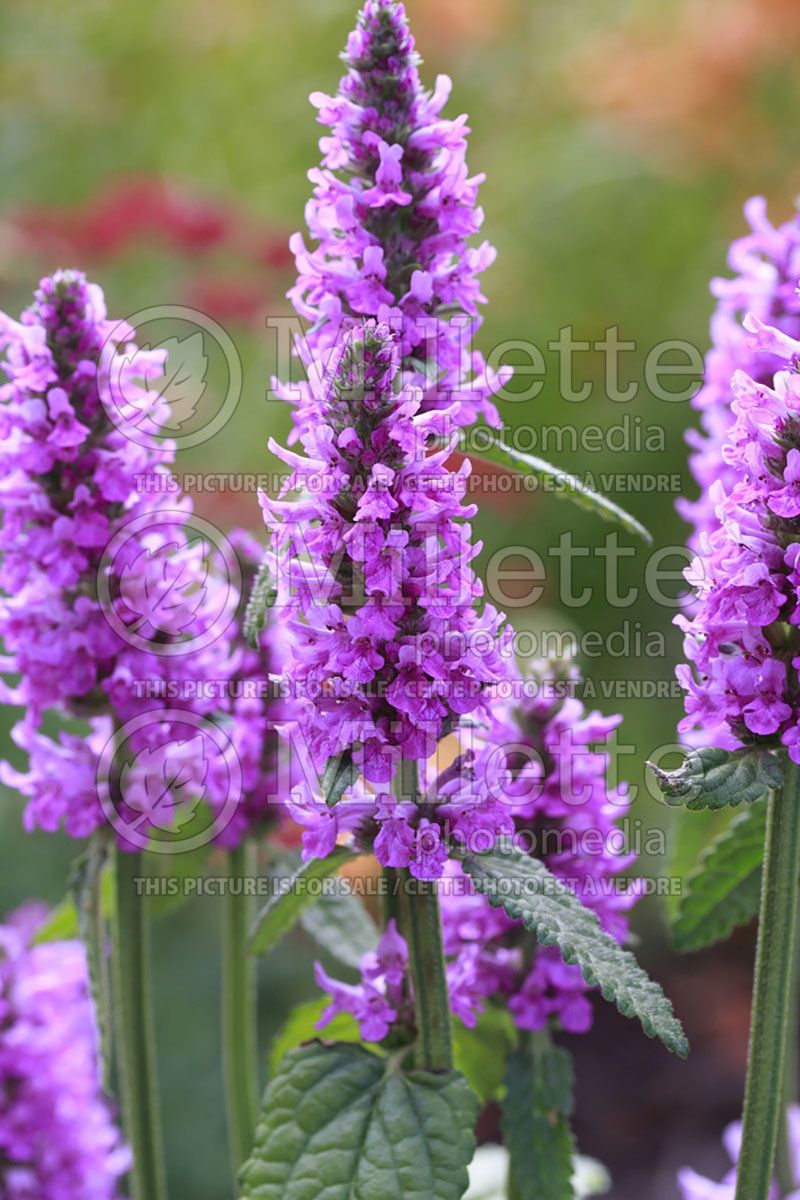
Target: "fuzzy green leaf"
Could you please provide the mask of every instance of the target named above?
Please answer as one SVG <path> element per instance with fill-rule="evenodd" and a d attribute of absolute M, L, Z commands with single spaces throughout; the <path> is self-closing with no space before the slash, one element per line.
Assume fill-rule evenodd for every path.
<path fill-rule="evenodd" d="M 294 1008 L 272 1043 L 269 1054 L 269 1071 L 271 1077 L 276 1074 L 286 1053 L 304 1043 L 317 1040 L 322 1036 L 339 1042 L 367 1045 L 361 1037 L 358 1024 L 351 1014 L 343 1012 L 337 1013 L 325 1027 L 323 1035 L 316 1027 L 331 1000 L 326 994 L 316 999 L 299 1005 Z M 377 1045 L 369 1043 L 373 1048 L 377 1050 Z"/>
<path fill-rule="evenodd" d="M 607 497 L 593 491 L 577 477 L 538 457 L 495 442 L 495 446 L 500 455 L 539 477 L 553 478 L 558 486 L 552 494 L 571 501 L 583 509 L 591 511 L 610 523 L 617 524 L 649 545 L 653 543 L 652 535 L 639 521 Z"/>
<path fill-rule="evenodd" d="M 311 859 L 297 870 L 278 893 L 272 896 L 257 916 L 248 938 L 249 951 L 253 954 L 261 954 L 271 949 L 294 925 L 305 910 L 319 899 L 319 885 L 321 881 L 335 874 L 344 862 L 356 856 L 349 849 L 337 846 L 325 859 Z"/>
<path fill-rule="evenodd" d="M 376 949 L 380 936 L 380 931 L 365 907 L 356 896 L 337 892 L 323 896 L 302 912 L 300 918 L 301 926 L 319 945 L 346 966 L 358 968 L 363 955 Z"/>
<path fill-rule="evenodd" d="M 651 763 L 648 764 L 668 805 L 683 806 L 691 810 L 712 809 L 755 802 L 782 785 L 783 771 L 781 763 L 771 751 L 763 749 L 744 749 L 730 751 L 713 748 L 691 750 L 680 766 L 673 770 L 664 770 Z"/>
<path fill-rule="evenodd" d="M 478 1103 L 462 1075 L 456 1072 L 400 1071 L 390 1058 L 380 1057 L 357 1045 L 314 1043 L 287 1052 L 264 1097 L 253 1154 L 241 1171 L 241 1200 L 410 1200 L 460 1200 L 468 1186 L 467 1167 L 472 1158 Z"/>
<path fill-rule="evenodd" d="M 536 1037 L 532 1049 L 519 1049 L 509 1057 L 505 1074 L 506 1092 L 502 1117 L 504 1141 L 509 1151 L 511 1190 L 516 1200 L 573 1200 L 574 1141 L 570 1126 L 570 1119 L 574 1107 L 572 1061 L 567 1051 L 552 1045 L 546 1035 Z"/>
<path fill-rule="evenodd" d="M 466 855 L 462 863 L 478 891 L 484 894 L 493 907 L 502 906 L 509 916 L 521 920 L 543 945 L 558 945 L 565 961 L 578 964 L 587 983 L 598 986 L 606 999 L 613 1001 L 623 1015 L 638 1018 L 648 1036 L 657 1036 L 669 1049 L 682 1056 L 688 1053 L 688 1043 L 669 1001 L 658 984 L 649 978 L 632 955 L 602 930 L 596 915 L 581 904 L 577 897 L 540 862 L 506 845 L 500 844 L 486 855 Z"/>
<path fill-rule="evenodd" d="M 760 900 L 762 867 L 766 829 L 767 804 L 757 803 L 738 814 L 728 827 L 712 841 L 703 853 L 695 870 L 687 877 L 671 930 L 675 947 L 682 951 L 692 951 L 726 940 L 737 926 L 745 924 L 758 914 Z"/>

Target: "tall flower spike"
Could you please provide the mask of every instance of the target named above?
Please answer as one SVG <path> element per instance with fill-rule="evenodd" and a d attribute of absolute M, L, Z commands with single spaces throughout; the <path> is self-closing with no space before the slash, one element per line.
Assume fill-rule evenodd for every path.
<path fill-rule="evenodd" d="M 137 492 L 135 479 L 155 476 L 174 460 L 174 445 L 141 446 L 108 418 L 120 394 L 127 404 L 138 403 L 156 428 L 162 422 L 157 392 L 140 384 L 163 373 L 163 352 L 137 352 L 130 326 L 107 319 L 102 292 L 79 273 L 66 270 L 42 281 L 32 304 L 18 322 L 0 314 L 0 348 L 7 350 L 3 368 L 10 382 L 0 387 L 0 466 L 3 472 L 0 589 L 0 634 L 9 654 L 1 668 L 20 677 L 14 688 L 3 685 L 3 698 L 28 710 L 12 736 L 30 758 L 27 772 L 0 763 L 3 780 L 27 796 L 26 824 L 54 831 L 61 824 L 72 837 L 85 837 L 105 821 L 95 782 L 99 757 L 115 725 L 170 707 L 151 695 L 181 695 L 180 706 L 202 716 L 214 713 L 221 701 L 199 684 L 229 679 L 236 665 L 227 636 L 214 637 L 188 654 L 165 657 L 150 648 L 170 636 L 204 635 L 228 600 L 228 582 L 208 575 L 202 545 L 185 525 L 192 509 L 188 502 L 156 487 Z M 153 797 L 152 754 L 169 744 L 170 776 L 218 808 L 226 798 L 205 775 L 192 737 L 166 719 L 143 722 L 128 742 L 135 757 L 126 782 L 125 801 L 150 822 Z M 178 579 L 189 581 L 198 603 L 159 606 L 156 626 L 138 644 L 110 624 L 97 590 L 102 578 L 119 603 L 121 615 L 153 614 L 153 598 Z M 51 709 L 90 721 L 86 739 L 63 731 L 55 741 L 40 729 L 42 714 Z M 105 549 L 123 526 L 135 530 L 108 562 Z"/>
<path fill-rule="evenodd" d="M 39 945 L 30 944 L 44 911 L 31 904 L 11 916 L 0 928 L 0 1190 L 5 1200 L 113 1200 L 119 1195 L 118 1182 L 131 1161 L 101 1090 L 96 1050 L 97 1039 L 84 947 L 77 941 L 50 942 Z"/>
<path fill-rule="evenodd" d="M 304 457 L 271 443 L 272 450 L 292 468 L 282 499 L 261 498 L 272 540 L 278 611 L 287 631 L 286 689 L 299 704 L 296 733 L 317 773 L 333 760 L 381 790 L 394 779 L 401 759 L 424 762 L 466 713 L 486 711 L 493 686 L 509 676 L 500 616 L 491 606 L 476 609 L 483 590 L 470 564 L 480 547 L 471 543 L 469 520 L 475 508 L 463 504 L 470 464 L 453 474 L 444 465 L 451 448 L 430 449 L 448 422 L 448 410 L 421 412 L 421 392 L 398 383 L 397 342 L 386 326 L 367 323 L 344 338 L 332 387 L 317 396 L 316 419 L 303 430 Z M 378 858 L 385 865 L 408 865 L 425 878 L 440 875 L 447 845 L 430 846 L 436 816 L 413 790 L 400 803 L 381 791 L 330 808 L 309 794 L 293 810 L 306 828 L 306 855 L 325 856 L 341 832 L 371 829 Z"/>
<path fill-rule="evenodd" d="M 711 322 L 712 346 L 706 357 L 704 384 L 692 402 L 701 414 L 701 431 L 691 430 L 687 438 L 692 449 L 689 466 L 702 491 L 697 501 L 679 500 L 678 511 L 695 527 L 691 545 L 697 550 L 700 536 L 719 525 L 712 488 L 717 481 L 728 487 L 736 475 L 721 453 L 725 436 L 734 420 L 732 382 L 735 372 L 740 369 L 759 383 L 769 383 L 780 362 L 770 350 L 754 342 L 740 322 L 746 312 L 794 337 L 800 337 L 800 297 L 796 288 L 800 273 L 800 215 L 796 214 L 786 223 L 775 228 L 767 218 L 764 198 L 752 197 L 744 207 L 751 231 L 731 244 L 728 263 L 736 275 L 733 279 L 715 278 L 710 288 L 718 303 Z"/>
<path fill-rule="evenodd" d="M 636 900 L 636 887 L 617 888 L 616 876 L 630 865 L 635 856 L 621 852 L 618 822 L 630 806 L 623 789 L 611 787 L 607 781 L 608 755 L 605 746 L 621 718 L 586 712 L 581 701 L 559 688 L 567 681 L 572 692 L 579 680 L 576 672 L 541 662 L 525 682 L 530 684 L 521 703 L 502 706 L 481 733 L 475 768 L 489 795 L 512 816 L 516 842 L 544 862 L 552 873 L 571 887 L 584 905 L 596 912 L 605 930 L 622 942 L 628 934 L 626 912 Z M 488 997 L 504 997 L 519 1027 L 537 1031 L 555 1022 L 570 1032 L 584 1032 L 592 1023 L 590 992 L 578 967 L 564 963 L 557 947 L 536 947 L 531 958 L 526 955 L 523 926 L 475 892 L 470 881 L 453 861 L 442 891 L 442 918 L 452 1009 L 467 1025 L 473 1025 Z"/>
<path fill-rule="evenodd" d="M 510 370 L 490 373 L 481 355 L 470 348 L 480 322 L 477 305 L 485 300 L 477 278 L 496 256 L 490 243 L 470 244 L 484 217 L 475 200 L 483 175 L 469 176 L 465 160 L 467 128 L 464 115 L 452 120 L 440 116 L 452 86 L 447 76 L 439 76 L 432 94 L 423 91 L 418 72 L 418 59 L 402 5 L 392 0 L 367 0 L 343 56 L 348 69 L 335 97 L 313 92 L 311 99 L 330 134 L 321 139 L 322 166 L 308 173 L 315 189 L 306 209 L 307 227 L 318 248 L 308 251 L 299 232 L 289 242 L 297 260 L 298 280 L 289 295 L 298 314 L 312 325 L 300 352 L 309 373 L 322 369 L 340 334 L 367 316 L 389 324 L 397 334 L 405 382 L 422 388 L 421 411 L 445 408 L 460 401 L 451 418 L 455 425 L 469 425 L 481 414 L 492 426 L 500 423 L 491 397 L 510 376 Z M 311 391 L 300 384 L 298 427 L 310 419 Z M 298 395 L 276 385 L 277 392 L 293 399 Z"/>
<path fill-rule="evenodd" d="M 679 729 L 702 737 L 704 743 L 730 749 L 743 745 L 784 743 L 794 761 L 800 761 L 800 705 L 797 670 L 800 665 L 800 555 L 800 342 L 750 315 L 744 319 L 748 349 L 781 364 L 768 386 L 739 370 L 732 380 L 732 422 L 722 440 L 721 455 L 729 470 L 728 478 L 713 485 L 709 493 L 718 526 L 705 536 L 686 576 L 695 587 L 696 599 L 690 616 L 679 614 L 675 621 L 685 633 L 684 649 L 688 662 L 676 669 L 686 693 L 686 715 Z"/>

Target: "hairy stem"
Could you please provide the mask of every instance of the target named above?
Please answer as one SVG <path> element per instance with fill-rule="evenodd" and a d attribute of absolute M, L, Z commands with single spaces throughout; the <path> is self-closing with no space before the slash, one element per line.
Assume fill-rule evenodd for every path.
<path fill-rule="evenodd" d="M 800 872 L 800 767 L 789 762 L 783 789 L 769 795 L 761 900 L 755 970 L 743 1122 L 743 1137 L 735 1200 L 768 1200 L 782 1110 L 782 1087 L 791 997 L 793 953 L 797 919 L 797 883 Z"/>
<path fill-rule="evenodd" d="M 119 1067 L 120 1093 L 125 1132 L 134 1157 L 129 1186 L 132 1200 L 166 1200 L 166 1177 L 162 1142 L 151 987 L 148 906 L 147 896 L 137 894 L 135 881 L 146 875 L 143 854 L 115 851 L 116 906 L 113 955 L 114 977 L 114 1029 Z"/>
<path fill-rule="evenodd" d="M 238 1179 L 240 1168 L 252 1151 L 259 1097 L 257 1032 L 256 962 L 247 950 L 246 939 L 252 919 L 252 897 L 246 894 L 245 880 L 253 874 L 254 847 L 248 841 L 228 852 L 228 877 L 231 882 L 240 881 L 240 889 L 230 887 L 223 900 L 222 955 L 222 1007 L 221 1016 L 226 1107 L 230 1156 L 234 1182 L 234 1194 L 238 1195 Z"/>
<path fill-rule="evenodd" d="M 783 1109 L 779 1126 L 776 1160 L 776 1175 L 781 1193 L 785 1195 L 795 1190 L 799 1181 L 795 1167 L 788 1118 L 788 1107 L 797 1104 L 800 1093 L 798 1078 L 798 1022 L 800 1015 L 798 984 L 798 971 L 800 967 L 800 922 L 796 925 L 790 981 L 790 994 L 784 1064 L 782 1097 Z"/>
<path fill-rule="evenodd" d="M 451 1018 L 443 952 L 441 921 L 438 896 L 435 882 L 416 880 L 404 871 L 404 932 L 409 944 L 410 965 L 415 997 L 416 1019 L 420 1042 L 419 1065 L 431 1070 L 449 1070 L 453 1064 Z"/>
<path fill-rule="evenodd" d="M 399 911 L 401 930 L 409 946 L 409 963 L 414 992 L 416 1021 L 419 1037 L 418 1065 L 433 1070 L 450 1070 L 453 1064 L 451 1016 L 443 950 L 441 918 L 436 882 L 415 879 L 406 868 L 399 872 Z M 399 802 L 420 802 L 417 761 L 402 759 L 395 780 L 395 796 Z M 387 904 L 386 919 L 390 915 Z M 391 915 L 398 913 L 396 906 Z"/>

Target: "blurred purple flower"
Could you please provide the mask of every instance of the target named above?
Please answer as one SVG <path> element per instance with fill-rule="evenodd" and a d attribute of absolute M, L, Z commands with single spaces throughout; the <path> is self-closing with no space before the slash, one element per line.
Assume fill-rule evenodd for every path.
<path fill-rule="evenodd" d="M 43 914 L 37 905 L 27 906 L 11 916 L 0 928 L 0 1180 L 0 1191 L 5 1200 L 114 1200 L 118 1195 L 118 1179 L 129 1170 L 130 1160 L 101 1089 L 96 1046 L 97 1040 L 84 947 L 76 940 L 30 944 Z"/>
<path fill-rule="evenodd" d="M 740 1154 L 742 1131 L 741 1121 L 730 1125 L 724 1132 L 723 1141 L 727 1153 L 734 1166 L 719 1184 L 697 1174 L 692 1168 L 683 1168 L 677 1173 L 682 1200 L 735 1200 L 737 1174 L 736 1167 Z M 793 1163 L 795 1180 L 800 1180 L 800 1107 L 793 1105 L 788 1110 L 789 1143 Z M 780 1193 L 774 1182 L 769 1193 L 769 1200 L 779 1200 Z M 782 1200 L 800 1200 L 800 1188 L 784 1196 Z"/>

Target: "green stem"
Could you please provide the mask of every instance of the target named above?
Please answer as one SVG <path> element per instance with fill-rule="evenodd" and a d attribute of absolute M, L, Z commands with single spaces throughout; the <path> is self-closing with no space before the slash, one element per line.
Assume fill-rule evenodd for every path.
<path fill-rule="evenodd" d="M 252 896 L 246 894 L 244 881 L 254 874 L 254 846 L 246 842 L 228 853 L 228 876 L 230 881 L 241 880 L 241 890 L 231 888 L 224 897 L 222 940 L 222 1033 L 225 1091 L 229 1146 L 234 1182 L 234 1193 L 238 1196 L 238 1177 L 241 1166 L 252 1152 L 259 1098 L 257 1029 L 256 962 L 247 949 L 246 940 L 252 919 Z"/>
<path fill-rule="evenodd" d="M 383 922 L 385 927 L 391 919 L 396 920 L 399 929 L 401 924 L 401 877 L 398 868 L 384 867 L 381 871 L 385 890 L 383 896 Z"/>
<path fill-rule="evenodd" d="M 450 1070 L 453 1064 L 451 1016 L 443 950 L 441 918 L 436 882 L 415 879 L 406 868 L 400 872 L 400 911 L 402 932 L 409 946 L 409 963 L 414 992 L 416 1021 L 419 1038 L 418 1065 L 431 1070 Z M 402 759 L 395 779 L 395 795 L 399 802 L 420 802 L 417 761 Z"/>
<path fill-rule="evenodd" d="M 797 916 L 797 883 L 800 872 L 800 767 L 790 762 L 787 766 L 784 788 L 769 795 L 760 911 L 756 957 L 743 1122 L 743 1136 L 735 1200 L 768 1200 L 782 1108 L 780 1083 L 783 1075 L 790 1001 L 793 954 Z"/>
<path fill-rule="evenodd" d="M 443 951 L 440 909 L 435 881 L 415 880 L 404 871 L 404 885 L 406 893 L 404 897 L 404 932 L 409 944 L 410 964 L 415 996 L 416 1018 L 420 1042 L 419 1065 L 431 1070 L 450 1070 L 453 1064 L 451 1017 Z"/>
<path fill-rule="evenodd" d="M 130 1184 L 131 1200 L 166 1200 L 166 1179 L 161 1131 L 150 971 L 148 901 L 145 895 L 137 894 L 135 881 L 147 875 L 141 852 L 129 853 L 116 850 L 115 855 L 115 935 L 113 953 L 114 977 L 114 1020 L 118 1054 L 121 1103 L 126 1136 L 133 1156 Z"/>
<path fill-rule="evenodd" d="M 796 926 L 790 980 L 790 992 L 783 1078 L 782 1099 L 783 1111 L 779 1126 L 776 1160 L 776 1175 L 781 1193 L 785 1195 L 795 1190 L 799 1181 L 796 1176 L 788 1118 L 788 1107 L 797 1103 L 800 1092 L 798 1081 L 798 1022 L 800 1018 L 800 1010 L 798 988 L 798 970 L 800 966 L 800 921 Z"/>

